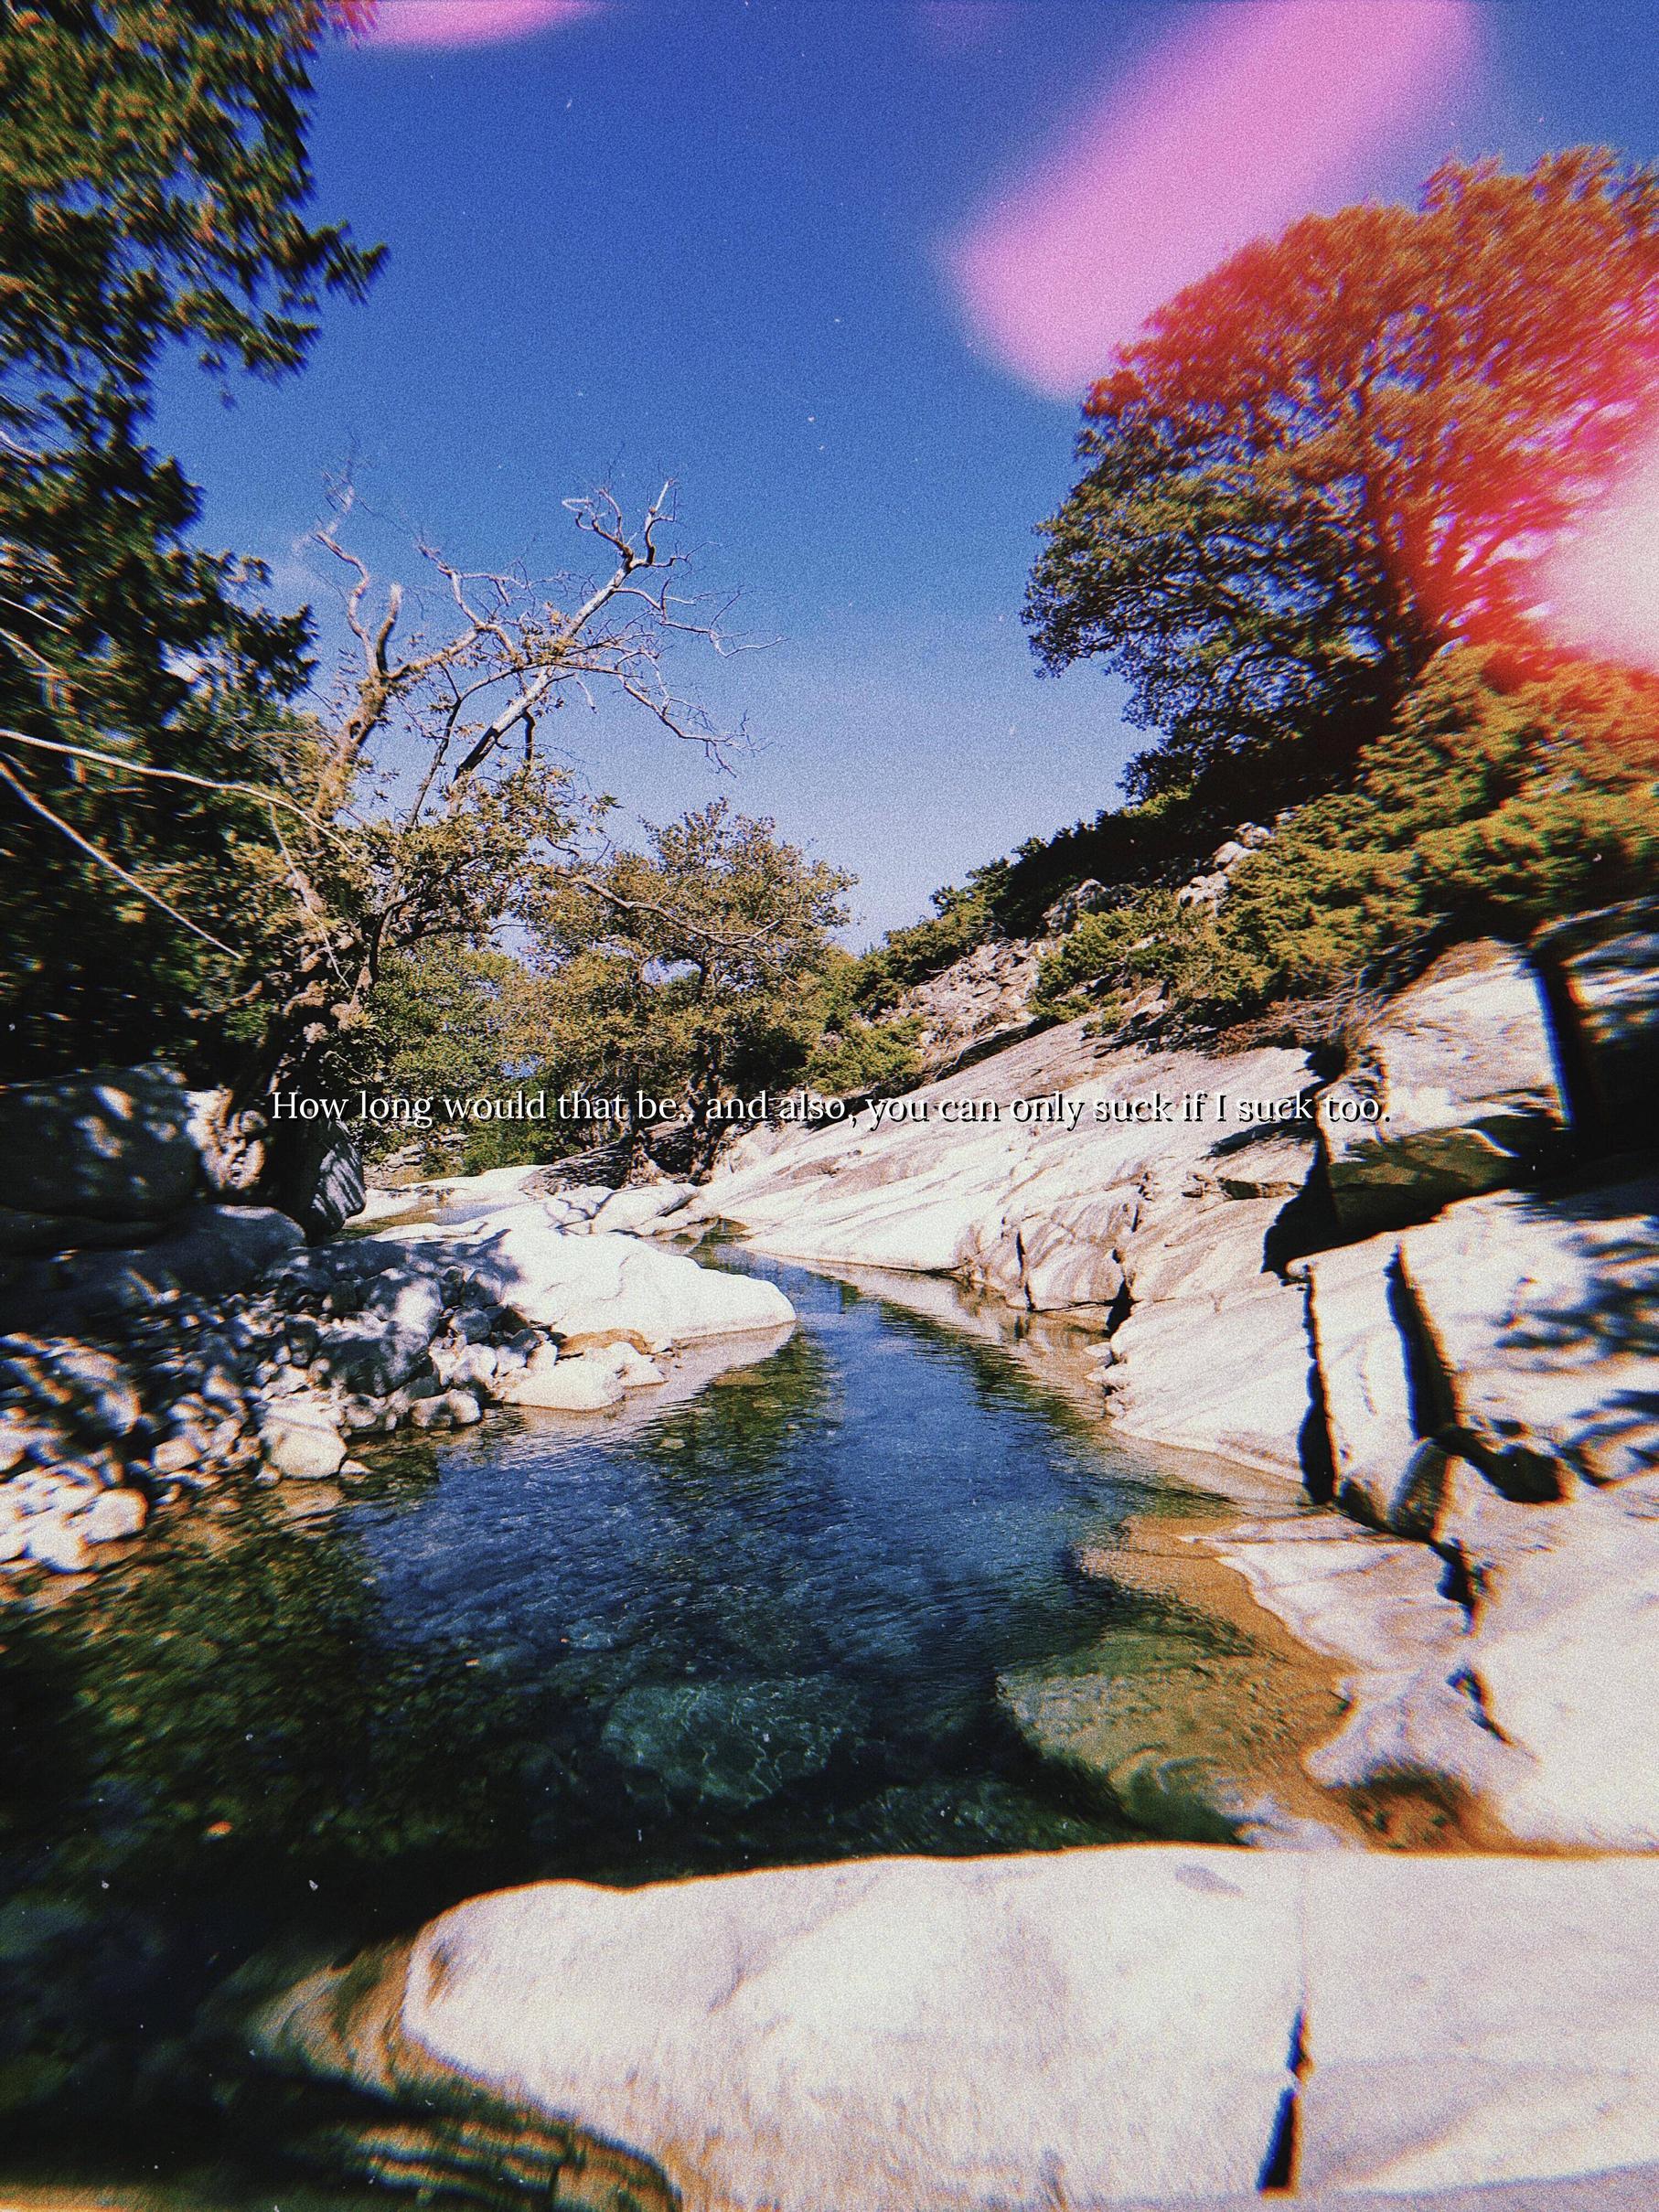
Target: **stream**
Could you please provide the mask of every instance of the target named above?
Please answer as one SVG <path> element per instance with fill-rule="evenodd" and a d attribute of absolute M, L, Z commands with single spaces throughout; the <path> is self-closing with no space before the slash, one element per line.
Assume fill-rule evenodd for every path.
<path fill-rule="evenodd" d="M 1148 1523 L 1215 1515 L 1215 1504 L 1134 1457 L 1001 1347 L 847 1284 L 728 1250 L 720 1262 L 771 1276 L 796 1303 L 801 1326 L 682 1402 L 652 1407 L 648 1392 L 600 1418 L 500 1414 L 452 1438 L 388 1445 L 348 1491 L 291 1482 L 197 1506 L 90 1587 L 0 1622 L 0 2121 L 9 2176 L 160 2182 L 191 2196 L 184 2175 L 237 2166 L 250 2204 L 270 2203 L 258 2100 L 230 2069 L 212 1998 L 233 1975 L 270 1982 L 411 1927 L 467 1894 L 552 1875 L 626 1883 L 850 1854 L 999 1852 L 1231 1831 L 1178 1792 L 1133 1790 L 1067 1751 L 1065 1712 L 1096 1711 L 1101 1681 L 1139 1683 L 1141 1714 L 1174 1679 L 1208 1685 L 1186 1729 L 1226 1736 L 1250 1705 L 1259 1662 L 1236 1627 L 1172 1594 L 1077 1566 Z"/>

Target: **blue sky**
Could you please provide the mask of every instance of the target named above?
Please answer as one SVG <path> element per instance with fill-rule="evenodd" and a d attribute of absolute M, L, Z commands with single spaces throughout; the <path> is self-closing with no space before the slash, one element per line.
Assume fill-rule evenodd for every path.
<path fill-rule="evenodd" d="M 942 263 L 945 246 L 1173 38 L 1232 23 L 1261 0 L 1167 5 L 1131 0 L 1024 0 L 927 7 L 918 0 L 617 0 L 531 37 L 467 47 L 336 47 L 322 61 L 314 144 L 320 211 L 391 247 L 390 265 L 365 306 L 334 305 L 305 376 L 222 407 L 211 389 L 182 372 L 169 381 L 160 431 L 209 493 L 204 536 L 269 559 L 284 602 L 328 593 L 303 536 L 322 511 L 324 475 L 352 456 L 375 559 L 408 570 L 407 534 L 423 530 L 468 564 L 564 565 L 572 548 L 561 499 L 603 479 L 636 500 L 672 476 L 702 583 L 742 593 L 734 626 L 770 648 L 678 672 L 720 717 L 745 715 L 760 744 L 730 778 L 621 713 L 586 719 L 573 739 L 594 783 L 659 820 L 720 789 L 858 874 L 856 941 L 920 913 L 929 891 L 981 860 L 1108 804 L 1135 735 L 1121 729 L 1115 688 L 1094 668 L 1039 680 L 1018 615 L 1035 523 L 1065 491 L 1076 403 L 1034 387 L 971 333 Z M 1657 151 L 1659 73 L 1647 1 L 1473 0 L 1475 46 L 1311 197 L 1405 194 L 1445 150 L 1526 160 L 1545 146 L 1597 137 L 1644 156 Z M 1340 0 L 1356 15 L 1386 0 Z"/>

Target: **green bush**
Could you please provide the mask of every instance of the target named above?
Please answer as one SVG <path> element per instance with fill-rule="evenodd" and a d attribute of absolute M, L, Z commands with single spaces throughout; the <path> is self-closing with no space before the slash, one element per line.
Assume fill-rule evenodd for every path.
<path fill-rule="evenodd" d="M 1044 965 L 1038 988 L 1045 1010 L 1068 1010 L 1085 986 L 1098 997 L 1160 984 L 1173 1005 L 1217 1019 L 1240 1015 L 1273 1000 L 1329 990 L 1390 947 L 1431 930 L 1522 936 L 1541 922 L 1574 908 L 1604 903 L 1647 887 L 1659 850 L 1659 684 L 1626 671 L 1575 663 L 1534 681 L 1503 686 L 1483 656 L 1462 648 L 1440 656 L 1406 702 L 1396 726 L 1365 752 L 1351 786 L 1310 802 L 1235 871 L 1221 910 L 1178 906 L 1170 890 L 1140 891 L 1117 908 L 1086 916 Z"/>
<path fill-rule="evenodd" d="M 838 1031 L 826 1035 L 808 1064 L 805 1079 L 808 1086 L 826 1095 L 890 1095 L 908 1088 L 919 1079 L 922 1070 L 917 1042 L 922 1024 L 916 1019 L 872 1024 L 855 1018 L 847 1020 Z"/>

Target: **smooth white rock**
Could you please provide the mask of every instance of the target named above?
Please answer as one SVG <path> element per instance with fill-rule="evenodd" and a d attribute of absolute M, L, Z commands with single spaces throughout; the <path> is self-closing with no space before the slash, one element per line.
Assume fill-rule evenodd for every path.
<path fill-rule="evenodd" d="M 266 1459 L 278 1473 L 298 1480 L 327 1479 L 337 1473 L 348 1449 L 345 1438 L 327 1409 L 302 1396 L 289 1396 L 270 1406 L 262 1407 L 257 1415 L 262 1446 Z"/>
<path fill-rule="evenodd" d="M 1338 1504 L 1381 1527 L 1426 1535 L 1433 1512 L 1414 1496 L 1444 1463 L 1418 1429 L 1426 1379 L 1413 1374 L 1410 1345 L 1400 1326 L 1400 1301 L 1409 1295 L 1398 1278 L 1398 1242 L 1388 1235 L 1311 1256 L 1306 1264 L 1310 1318 Z"/>
<path fill-rule="evenodd" d="M 1647 1179 L 1543 1198 L 1523 1191 L 1498 1192 L 1461 1204 L 1399 1239 L 1401 1272 L 1420 1312 L 1451 1400 L 1453 1416 L 1494 1464 L 1513 1460 L 1521 1488 L 1533 1469 L 1616 1481 L 1659 1466 L 1659 1180 Z"/>
<path fill-rule="evenodd" d="M 1293 2089 L 1302 2187 L 1397 2191 L 1402 2207 L 1431 2205 L 1440 2191 L 1590 2175 L 1659 2161 L 1659 1861 L 1466 1858 L 1293 1850 L 1270 1854 L 1161 1845 L 977 1860 L 851 1862 L 617 1890 L 559 1882 L 480 1897 L 448 1911 L 376 1972 L 369 1962 L 323 1970 L 261 2012 L 250 2038 L 277 2066 L 348 2078 L 377 2096 L 451 2109 L 468 2088 L 494 2100 L 493 2126 L 528 2110 L 648 2160 L 688 2212 L 988 2212 L 1255 2196 Z"/>
<path fill-rule="evenodd" d="M 693 1192 L 692 1184 L 667 1181 L 616 1191 L 591 1215 L 589 1226 L 594 1233 L 638 1233 L 655 1234 L 666 1225 L 665 1218 L 683 1207 Z"/>
<path fill-rule="evenodd" d="M 498 1395 L 504 1404 L 551 1410 L 579 1411 L 600 1410 L 617 1403 L 624 1395 L 624 1385 L 615 1366 L 597 1354 L 559 1358 L 550 1345 L 534 1352 L 524 1367 L 504 1378 Z"/>
<path fill-rule="evenodd" d="M 77 1516 L 73 1526 L 88 1544 L 119 1541 L 138 1534 L 144 1526 L 148 1510 L 143 1494 L 130 1488 L 107 1491 L 97 1498 L 86 1512 Z"/>
<path fill-rule="evenodd" d="M 1566 1120 L 1542 991 L 1534 971 L 1515 950 L 1493 939 L 1455 947 L 1438 959 L 1421 978 L 1396 996 L 1350 1042 L 1354 1070 L 1322 1094 L 1319 1129 L 1331 1189 L 1339 1214 L 1352 1228 L 1378 1227 L 1423 1217 L 1443 1203 L 1515 1181 L 1560 1131 Z M 1339 1118 L 1340 1108 L 1348 1102 L 1375 1104 L 1382 1117 L 1375 1121 Z"/>
<path fill-rule="evenodd" d="M 1301 1290 L 1267 1278 L 1262 1287 L 1225 1303 L 1220 1311 L 1209 1296 L 1168 1298 L 1134 1310 L 1112 1340 L 1121 1362 L 1122 1384 L 1109 1402 L 1114 1426 L 1128 1435 L 1227 1459 L 1301 1482 L 1301 1434 L 1310 1415 L 1311 1358 Z"/>
<path fill-rule="evenodd" d="M 87 1572 L 96 1564 L 77 1520 L 43 1512 L 33 1517 L 27 1525 L 25 1556 L 62 1575 Z"/>
<path fill-rule="evenodd" d="M 416 1939 L 398 2006 L 397 2033 L 426 2058 L 642 2153 L 661 2167 L 689 2212 L 963 2212 L 988 2205 L 1098 2207 L 1122 2197 L 1254 2188 L 1279 2112 L 1300 1987 L 1295 1855 L 1086 1850 L 978 1861 L 890 1860 L 772 1871 L 622 1891 L 557 1882 L 476 1899 L 442 1917 Z M 327 2062 L 337 1974 L 316 1975 L 266 2020 L 266 2047 Z"/>
<path fill-rule="evenodd" d="M 449 1237 L 456 1261 L 485 1285 L 491 1296 L 534 1325 L 562 1336 L 630 1336 L 656 1350 L 712 1336 L 793 1325 L 795 1310 L 776 1287 L 760 1279 L 716 1271 L 627 1234 L 569 1235 L 555 1225 L 541 1204 L 533 1202 L 467 1224 Z"/>
<path fill-rule="evenodd" d="M 1401 2208 L 1429 2203 L 1440 2189 L 1598 2172 L 1659 2160 L 1659 1861 L 1476 1857 L 1420 1859 L 1383 1854 L 1344 1855 L 1338 1880 L 1311 1879 L 1307 1888 L 1308 2073 L 1302 2095 L 1302 2187 L 1398 2192 Z"/>

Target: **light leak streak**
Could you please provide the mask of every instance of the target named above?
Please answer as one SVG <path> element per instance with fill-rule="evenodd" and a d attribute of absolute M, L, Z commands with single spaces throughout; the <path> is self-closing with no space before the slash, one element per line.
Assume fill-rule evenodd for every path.
<path fill-rule="evenodd" d="M 1334 192 L 1352 191 L 1366 160 L 1420 120 L 1470 70 L 1478 30 L 1473 0 L 1252 0 L 1249 5 L 1204 6 L 1192 27 L 1164 40 L 1129 77 L 1115 83 L 1052 155 L 992 203 L 945 250 L 944 261 L 970 334 L 998 362 L 1041 392 L 1076 400 L 1159 305 L 1253 239 L 1276 230 Z"/>

